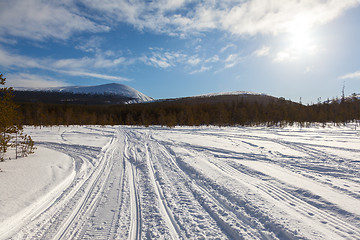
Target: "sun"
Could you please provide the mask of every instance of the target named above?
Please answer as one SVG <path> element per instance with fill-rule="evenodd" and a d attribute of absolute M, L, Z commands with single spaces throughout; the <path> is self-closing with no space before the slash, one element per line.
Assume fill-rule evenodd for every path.
<path fill-rule="evenodd" d="M 312 44 L 312 40 L 310 35 L 308 32 L 300 30 L 298 30 L 290 34 L 290 45 L 289 47 L 294 50 L 299 52 L 307 50 Z"/>
<path fill-rule="evenodd" d="M 305 16 L 301 16 L 296 18 L 290 23 L 288 28 L 289 38 L 289 44 L 288 48 L 292 50 L 291 51 L 295 52 L 299 54 L 306 53 L 311 53 L 315 52 L 317 47 L 316 47 L 313 36 L 312 37 L 310 19 Z"/>

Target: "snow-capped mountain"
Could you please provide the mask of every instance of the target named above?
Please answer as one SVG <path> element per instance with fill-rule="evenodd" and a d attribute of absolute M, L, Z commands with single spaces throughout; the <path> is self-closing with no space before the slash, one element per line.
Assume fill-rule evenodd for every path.
<path fill-rule="evenodd" d="M 152 98 L 140 92 L 133 88 L 123 84 L 115 83 L 106 84 L 93 86 L 69 86 L 63 87 L 41 88 L 17 88 L 14 90 L 21 91 L 39 91 L 62 92 L 67 92 L 77 94 L 87 94 L 108 95 L 113 95 L 130 98 L 131 100 L 127 103 L 138 103 L 145 102 L 153 100 Z"/>

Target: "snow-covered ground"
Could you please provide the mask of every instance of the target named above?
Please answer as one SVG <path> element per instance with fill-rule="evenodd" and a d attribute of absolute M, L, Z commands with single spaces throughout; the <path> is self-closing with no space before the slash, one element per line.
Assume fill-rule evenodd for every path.
<path fill-rule="evenodd" d="M 73 127 L 27 128 L 26 132 L 36 141 L 38 149 L 34 156 L 0 163 L 0 229 L 0 239 L 197 239 L 201 238 L 212 239 L 360 239 L 360 133 L 352 127 L 310 128 L 252 128 L 180 127 L 172 129 L 157 127 L 144 128 L 138 127 Z"/>

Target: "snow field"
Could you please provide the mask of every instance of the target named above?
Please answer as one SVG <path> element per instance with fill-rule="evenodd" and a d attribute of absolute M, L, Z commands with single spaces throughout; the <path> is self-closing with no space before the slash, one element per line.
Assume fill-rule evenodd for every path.
<path fill-rule="evenodd" d="M 27 158 L 20 158 L 7 161 L 1 164 L 2 173 L 0 175 L 0 223 L 0 239 L 4 238 L 13 231 L 17 230 L 17 225 L 24 224 L 32 218 L 37 216 L 39 212 L 43 211 L 47 207 L 61 194 L 62 189 L 67 187 L 74 180 L 75 172 L 73 162 L 70 157 L 60 152 L 41 147 L 37 147 L 36 154 L 32 155 Z"/>
<path fill-rule="evenodd" d="M 110 239 L 307 239 L 360 239 L 360 142 L 359 133 L 350 127 L 314 128 L 254 128 L 178 127 L 173 129 L 156 127 L 88 127 L 73 126 L 36 129 L 30 127 L 25 131 L 33 137 L 40 149 L 39 153 L 31 158 L 22 160 L 32 164 L 40 159 L 40 153 L 58 157 L 51 157 L 52 162 L 43 160 L 33 166 L 31 173 L 39 177 L 40 166 L 50 168 L 55 165 L 57 169 L 50 180 L 43 176 L 32 179 L 38 189 L 24 186 L 27 176 L 11 176 L 5 165 L 19 160 L 10 161 L 0 165 L 4 172 L 0 173 L 0 180 L 12 181 L 19 190 L 11 196 L 0 181 L 0 203 L 9 202 L 17 196 L 34 196 L 18 198 L 18 211 L 13 211 L 8 207 L 0 210 L 0 239 Z M 32 209 L 31 217 L 24 218 L 26 209 Z"/>

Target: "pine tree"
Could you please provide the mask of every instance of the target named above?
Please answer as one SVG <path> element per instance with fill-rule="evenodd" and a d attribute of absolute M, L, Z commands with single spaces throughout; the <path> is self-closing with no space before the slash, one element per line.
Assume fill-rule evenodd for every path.
<path fill-rule="evenodd" d="M 11 134 L 15 131 L 14 125 L 16 117 L 15 109 L 15 105 L 12 100 L 13 99 L 13 95 L 12 88 L 11 88 L 4 87 L 0 88 L 0 150 L 3 155 L 7 150 L 9 146 L 11 138 Z M 4 79 L 2 74 L 0 74 L 0 85 L 5 85 L 6 78 L 5 77 Z M 3 156 L 0 156 L 0 160 L 3 160 Z"/>
<path fill-rule="evenodd" d="M 18 155 L 18 146 L 21 151 L 20 156 L 26 156 L 31 153 L 35 151 L 34 143 L 30 136 L 23 134 L 23 130 L 22 125 L 19 124 L 20 120 L 19 115 L 16 110 L 17 107 L 13 100 L 14 96 L 12 87 L 1 87 L 0 90 L 0 155 L 0 161 L 4 161 L 4 155 L 7 151 L 9 147 L 16 147 L 16 158 Z M 3 74 L 0 73 L 0 85 L 4 86 L 6 82 L 6 78 L 3 77 Z"/>

